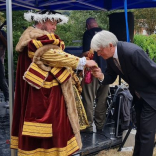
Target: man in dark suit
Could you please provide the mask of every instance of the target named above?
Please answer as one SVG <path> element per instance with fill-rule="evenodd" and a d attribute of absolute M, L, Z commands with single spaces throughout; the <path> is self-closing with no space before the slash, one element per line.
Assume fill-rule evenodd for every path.
<path fill-rule="evenodd" d="M 107 73 L 103 74 L 100 68 L 92 68 L 92 74 L 99 79 L 100 84 L 109 84 L 113 83 L 119 74 L 129 85 L 131 91 L 132 89 L 133 93 L 134 99 L 138 102 L 135 102 L 136 106 L 137 116 L 137 131 L 135 141 L 135 146 L 133 156 L 153 156 L 153 151 L 154 141 L 156 126 L 156 65 L 141 48 L 134 44 L 125 42 L 121 42 L 117 40 L 116 36 L 112 33 L 108 31 L 102 31 L 97 33 L 93 38 L 91 42 L 91 49 L 97 52 L 98 56 L 102 56 L 103 58 L 107 60 L 107 67 L 106 72 Z"/>

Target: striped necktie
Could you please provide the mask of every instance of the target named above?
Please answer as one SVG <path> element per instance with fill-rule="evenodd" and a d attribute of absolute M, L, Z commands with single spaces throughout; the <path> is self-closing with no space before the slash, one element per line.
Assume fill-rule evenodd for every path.
<path fill-rule="evenodd" d="M 123 75 L 124 75 L 120 65 L 119 62 L 119 60 L 115 58 L 113 58 L 114 62 L 117 67 L 121 72 Z M 136 96 L 140 99 L 140 96 L 138 92 L 136 90 L 135 92 Z"/>
<path fill-rule="evenodd" d="M 123 72 L 119 63 L 119 60 L 115 58 L 113 58 L 114 62 L 117 67 L 121 72 L 123 75 Z"/>

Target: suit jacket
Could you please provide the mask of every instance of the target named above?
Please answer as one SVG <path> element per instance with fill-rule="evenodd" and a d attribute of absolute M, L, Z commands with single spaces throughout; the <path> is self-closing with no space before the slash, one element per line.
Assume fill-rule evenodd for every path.
<path fill-rule="evenodd" d="M 156 110 L 156 63 L 150 59 L 146 53 L 139 47 L 136 45 L 132 43 L 122 42 L 118 42 L 117 45 L 117 49 L 118 57 L 123 73 L 120 71 L 114 63 L 113 58 L 109 58 L 107 61 L 107 65 L 108 65 L 105 75 L 105 80 L 104 78 L 103 84 L 110 84 L 114 82 L 118 74 L 119 75 L 120 75 L 122 79 L 124 79 L 134 91 L 137 91 L 140 95 L 150 106 Z"/>

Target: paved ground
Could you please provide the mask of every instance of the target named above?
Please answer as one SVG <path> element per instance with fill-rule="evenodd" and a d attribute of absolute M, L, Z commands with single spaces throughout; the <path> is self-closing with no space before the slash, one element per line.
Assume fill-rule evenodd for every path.
<path fill-rule="evenodd" d="M 9 140 L 10 138 L 10 129 L 9 114 L 9 110 L 6 110 L 4 107 L 5 101 L 4 103 L 4 98 L 2 93 L 0 93 L 0 156 L 9 156 L 11 155 L 10 150 Z"/>

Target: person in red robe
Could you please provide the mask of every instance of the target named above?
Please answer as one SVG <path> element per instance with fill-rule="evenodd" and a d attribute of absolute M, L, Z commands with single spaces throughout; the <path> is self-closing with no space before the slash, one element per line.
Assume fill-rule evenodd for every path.
<path fill-rule="evenodd" d="M 16 77 L 16 81 L 15 96 L 13 118 L 11 137 L 11 148 L 18 150 L 18 155 L 23 156 L 35 156 L 39 155 L 44 156 L 67 156 L 71 155 L 82 147 L 80 132 L 80 128 L 74 93 L 71 76 L 73 68 L 83 70 L 84 66 L 92 67 L 97 65 L 93 60 L 89 61 L 84 58 L 79 58 L 64 52 L 64 42 L 56 35 L 54 33 L 57 23 L 64 23 L 68 21 L 67 17 L 56 12 L 44 11 L 40 13 L 29 12 L 25 14 L 25 19 L 29 21 L 34 20 L 36 23 L 35 27 L 28 27 L 21 36 L 15 50 L 20 53 L 19 54 Z"/>

